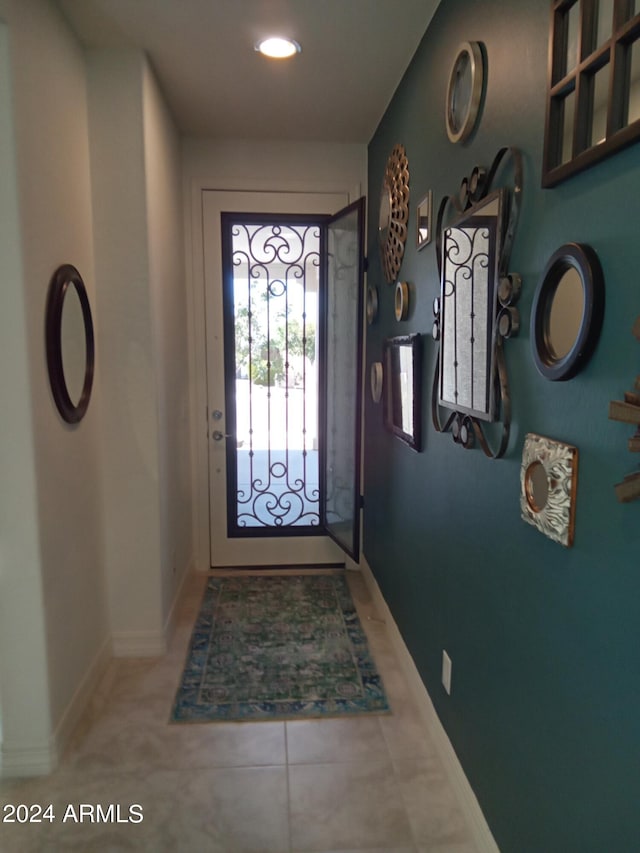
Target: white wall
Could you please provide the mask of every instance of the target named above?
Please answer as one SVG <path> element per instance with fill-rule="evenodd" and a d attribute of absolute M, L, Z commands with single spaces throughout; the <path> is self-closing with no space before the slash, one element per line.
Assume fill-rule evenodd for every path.
<path fill-rule="evenodd" d="M 157 396 L 161 556 L 162 611 L 165 624 L 185 572 L 191 564 L 193 551 L 188 349 L 187 336 L 187 298 L 185 276 L 182 207 L 182 181 L 179 136 L 153 74 L 145 63 L 143 79 L 144 136 L 150 296 L 152 305 L 152 330 Z"/>
<path fill-rule="evenodd" d="M 103 443 L 107 577 L 115 654 L 160 654 L 165 648 L 167 623 L 179 584 L 191 560 L 192 548 L 187 357 L 180 165 L 178 135 L 142 52 L 137 51 L 91 50 L 87 55 L 90 101 L 96 265 L 101 334 L 105 349 L 99 375 L 104 397 Z"/>
<path fill-rule="evenodd" d="M 2 252 L 7 294 L 3 284 L 3 399 L 9 403 L 3 410 L 2 454 L 3 458 L 2 494 L 2 625 L 0 638 L 2 662 L 3 772 L 44 769 L 55 762 L 56 740 L 63 741 L 73 724 L 81 692 L 104 658 L 108 632 L 103 583 L 102 513 L 99 463 L 100 389 L 96 387 L 84 420 L 73 428 L 61 421 L 49 390 L 44 343 L 44 315 L 47 290 L 52 273 L 63 261 L 75 264 L 83 275 L 94 312 L 95 304 L 87 102 L 83 54 L 54 6 L 44 0 L 23 3 L 0 0 L 0 15 L 7 24 L 10 68 L 1 85 L 11 82 L 12 117 L 8 116 L 6 90 L 2 110 L 3 153 L 2 173 L 8 192 L 2 194 L 3 239 L 10 243 Z M 13 123 L 15 162 L 10 148 Z"/>
<path fill-rule="evenodd" d="M 0 722 L 3 774 L 48 772 L 53 766 L 112 650 L 119 654 L 151 654 L 163 652 L 173 604 L 192 555 L 192 539 L 186 319 L 180 146 L 176 130 L 142 53 L 82 50 L 52 0 L 0 0 L 0 253 L 3 263 L 1 390 L 5 402 L 0 440 Z M 63 261 L 76 265 L 85 279 L 96 331 L 96 370 L 90 407 L 81 423 L 71 427 L 60 419 L 49 388 L 44 345 L 44 311 L 50 276 Z"/>
<path fill-rule="evenodd" d="M 95 249 L 99 315 L 98 331 L 103 344 L 103 356 L 98 367 L 98 379 L 103 395 L 103 454 L 105 521 L 105 553 L 112 634 L 115 654 L 138 653 L 162 652 L 158 438 L 149 281 L 142 106 L 143 56 L 137 51 L 104 51 L 88 51 L 87 60 L 90 101 L 90 131 L 95 221 Z"/>
<path fill-rule="evenodd" d="M 202 571 L 209 569 L 208 451 L 206 433 L 205 408 L 207 404 L 202 226 L 202 189 L 297 192 L 326 192 L 347 193 L 352 201 L 365 193 L 367 174 L 367 152 L 366 145 L 283 142 L 258 143 L 245 140 L 213 140 L 186 138 L 182 145 L 186 234 L 186 259 L 189 290 L 189 323 L 191 391 L 194 507 L 194 535 L 197 568 Z"/>

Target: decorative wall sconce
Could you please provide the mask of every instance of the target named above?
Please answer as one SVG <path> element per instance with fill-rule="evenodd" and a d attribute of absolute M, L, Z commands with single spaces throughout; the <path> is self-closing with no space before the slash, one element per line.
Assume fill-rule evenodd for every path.
<path fill-rule="evenodd" d="M 578 451 L 576 447 L 531 433 L 525 436 L 521 468 L 521 496 L 520 501 L 522 518 L 553 540 L 567 547 L 572 546 L 574 538 Z"/>
<path fill-rule="evenodd" d="M 498 153 L 488 173 L 478 166 L 463 181 L 458 195 L 445 197 L 440 206 L 436 224 L 437 256 L 441 285 L 440 296 L 434 302 L 433 338 L 440 343 L 432 393 L 432 421 L 437 432 L 451 431 L 455 442 L 468 449 L 477 441 L 485 454 L 492 458 L 500 458 L 506 451 L 510 431 L 511 409 L 503 342 L 518 333 L 520 323 L 519 312 L 516 306 L 521 290 L 521 276 L 508 270 L 509 257 L 518 217 L 522 184 L 522 169 L 520 152 L 512 148 L 503 148 Z M 513 167 L 513 188 L 491 189 L 499 168 L 507 156 L 511 158 Z M 502 437 L 496 450 L 491 448 L 481 423 L 502 420 Z M 457 216 L 445 227 L 444 221 L 450 207 Z M 441 416 L 441 407 L 452 410 L 445 420 Z"/>

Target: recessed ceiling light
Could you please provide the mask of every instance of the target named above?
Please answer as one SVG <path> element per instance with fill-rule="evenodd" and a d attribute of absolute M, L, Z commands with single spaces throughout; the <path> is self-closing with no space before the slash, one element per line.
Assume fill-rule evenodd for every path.
<path fill-rule="evenodd" d="M 255 45 L 255 49 L 267 57 L 281 59 L 293 56 L 301 51 L 300 45 L 295 41 L 291 39 L 279 37 L 269 37 L 259 42 Z"/>

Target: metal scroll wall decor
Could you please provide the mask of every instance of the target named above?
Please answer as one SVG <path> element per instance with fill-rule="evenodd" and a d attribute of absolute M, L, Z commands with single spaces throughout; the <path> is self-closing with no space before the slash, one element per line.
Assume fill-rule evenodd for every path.
<path fill-rule="evenodd" d="M 409 206 L 409 175 L 408 160 L 404 146 L 398 143 L 393 149 L 386 164 L 380 199 L 379 222 L 379 239 L 382 265 L 386 281 L 390 284 L 395 281 L 401 266 L 408 230 Z"/>
<path fill-rule="evenodd" d="M 521 280 L 519 274 L 508 271 L 510 253 L 518 217 L 522 187 L 522 167 L 520 151 L 513 148 L 502 148 L 497 154 L 490 169 L 475 167 L 469 177 L 463 180 L 458 196 L 445 196 L 439 208 L 436 227 L 437 257 L 441 287 L 440 297 L 434 300 L 433 336 L 440 343 L 432 391 L 432 421 L 437 432 L 451 431 L 455 442 L 468 449 L 477 443 L 489 458 L 503 457 L 508 444 L 511 416 L 510 397 L 503 342 L 518 333 L 520 320 L 516 303 L 520 295 Z M 502 431 L 498 446 L 492 449 L 482 423 L 501 421 Z M 497 174 L 507 163 L 511 164 L 513 187 L 493 188 Z"/>

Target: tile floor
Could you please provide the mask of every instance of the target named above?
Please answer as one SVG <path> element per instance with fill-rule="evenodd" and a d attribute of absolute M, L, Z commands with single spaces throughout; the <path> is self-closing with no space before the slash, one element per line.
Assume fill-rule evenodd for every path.
<path fill-rule="evenodd" d="M 167 722 L 205 580 L 204 574 L 189 579 L 180 604 L 177 628 L 168 653 L 163 658 L 113 661 L 57 772 L 48 777 L 0 782 L 0 803 L 53 805 L 54 823 L 0 825 L 0 851 L 10 853 L 42 853 L 144 851 L 175 853 L 300 853 L 304 851 L 384 853 L 475 853 L 476 849 L 436 751 L 414 705 L 382 623 L 378 618 L 364 583 L 358 574 L 348 573 L 353 595 L 392 705 L 393 715 L 287 722 L 171 724 Z M 119 805 L 121 822 L 128 818 L 131 804 L 142 806 L 142 822 L 101 823 L 61 821 L 69 804 Z"/>

